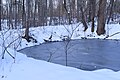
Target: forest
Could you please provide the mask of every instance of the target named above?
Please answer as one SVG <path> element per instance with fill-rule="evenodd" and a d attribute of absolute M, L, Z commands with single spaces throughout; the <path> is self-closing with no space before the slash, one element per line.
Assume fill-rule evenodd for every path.
<path fill-rule="evenodd" d="M 113 23 L 118 22 L 116 23 L 120 23 L 120 20 L 118 19 L 120 16 L 120 0 L 0 0 L 0 5 L 1 3 L 0 10 L 1 13 L 0 18 L 1 19 L 0 26 L 0 30 L 2 30 L 5 28 L 2 26 L 2 22 L 7 21 L 8 30 L 9 29 L 16 29 L 20 27 L 21 25 L 21 28 L 26 28 L 25 33 L 26 34 L 22 37 L 25 38 L 29 43 L 29 37 L 30 39 L 29 32 L 29 28 L 32 27 L 44 26 L 53 25 L 66 25 L 78 23 L 82 23 L 84 27 L 84 31 L 86 31 L 88 27 L 88 24 L 91 24 L 91 32 L 94 32 L 95 23 L 97 20 L 97 31 L 96 31 L 98 35 L 101 35 L 106 33 L 105 28 L 105 24 Z"/>

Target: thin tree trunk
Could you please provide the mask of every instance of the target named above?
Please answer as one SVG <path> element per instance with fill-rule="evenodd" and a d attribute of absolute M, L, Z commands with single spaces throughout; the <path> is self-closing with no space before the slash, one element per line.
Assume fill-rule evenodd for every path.
<path fill-rule="evenodd" d="M 110 3 L 108 8 L 110 8 L 110 10 L 108 12 L 108 16 L 107 25 L 109 23 L 111 16 L 112 18 L 113 8 L 114 0 L 110 0 Z"/>
<path fill-rule="evenodd" d="M 45 10 L 43 7 L 44 13 L 44 25 L 47 26 L 47 11 L 48 13 L 47 8 L 47 0 L 45 0 L 45 4 L 44 2 L 45 6 L 44 4 Z"/>
<path fill-rule="evenodd" d="M 17 29 L 18 16 L 18 4 L 16 0 L 15 1 L 14 3 L 13 6 L 14 4 L 13 9 L 14 17 L 15 23 L 14 28 Z"/>
<path fill-rule="evenodd" d="M 70 5 L 69 5 L 69 9 L 67 9 L 67 3 L 66 3 L 66 0 L 64 0 L 64 8 L 66 12 L 68 17 L 68 22 L 69 22 L 69 24 L 71 24 L 71 8 Z M 70 0 L 68 4 L 70 4 Z M 70 9 L 70 10 L 69 10 Z"/>
<path fill-rule="evenodd" d="M 13 25 L 13 21 L 12 23 L 13 19 L 13 14 L 12 16 L 13 12 L 13 7 L 12 3 L 13 2 L 9 3 L 9 14 L 8 12 L 9 18 L 9 24 L 8 22 L 9 29 L 12 28 L 12 30 L 14 26 Z"/>
<path fill-rule="evenodd" d="M 1 11 L 2 13 L 1 9 L 2 5 L 1 7 L 2 1 L 0 0 L 0 32 L 2 30 L 1 23 Z"/>
<path fill-rule="evenodd" d="M 53 0 L 49 0 L 49 12 L 50 18 L 49 25 L 51 25 L 53 20 Z"/>
<path fill-rule="evenodd" d="M 22 11 L 23 9 L 22 14 L 22 23 L 24 29 L 26 26 L 26 18 L 25 7 L 24 2 L 25 4 L 24 0 L 23 0 L 23 4 L 22 9 L 23 7 Z"/>
<path fill-rule="evenodd" d="M 91 19 L 92 23 L 91 28 L 91 32 L 94 32 L 94 28 L 95 26 L 94 21 L 96 9 L 95 6 L 96 8 L 96 0 L 90 0 L 91 2 Z"/>
<path fill-rule="evenodd" d="M 80 8 L 82 16 L 82 21 L 84 28 L 84 33 L 88 28 L 87 23 L 86 22 L 84 13 L 82 5 Z"/>
<path fill-rule="evenodd" d="M 36 17 L 37 11 L 37 6 L 38 0 L 35 0 L 35 4 L 34 8 L 35 6 L 34 11 L 34 18 L 33 23 L 34 27 L 38 26 L 37 22 L 36 21 L 38 20 L 35 20 L 39 18 Z"/>
<path fill-rule="evenodd" d="M 19 0 L 18 7 L 18 14 L 17 12 L 18 16 L 18 22 L 16 23 L 21 24 L 21 9 L 22 11 L 21 7 L 22 9 L 20 2 L 22 1 Z"/>
<path fill-rule="evenodd" d="M 80 6 L 80 2 L 81 1 L 77 0 L 77 22 L 81 21 L 80 20 L 80 12 L 79 14 Z"/>
<path fill-rule="evenodd" d="M 95 0 L 89 0 L 87 5 L 88 11 L 88 22 L 91 22 L 92 20 L 92 4 L 93 6 L 92 2 Z M 94 7 L 95 7 L 95 6 L 94 5 Z"/>

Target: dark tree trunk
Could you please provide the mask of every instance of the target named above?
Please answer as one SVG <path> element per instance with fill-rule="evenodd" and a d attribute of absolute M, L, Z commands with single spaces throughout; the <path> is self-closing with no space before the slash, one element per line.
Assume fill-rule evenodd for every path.
<path fill-rule="evenodd" d="M 81 21 L 80 20 L 80 0 L 77 0 L 77 22 Z"/>
<path fill-rule="evenodd" d="M 26 1 L 26 5 L 27 7 L 26 8 L 27 12 L 26 10 L 27 14 L 26 12 L 26 18 L 25 23 L 26 21 L 25 25 L 26 29 L 25 30 L 25 34 L 24 38 L 29 42 L 30 42 L 29 37 L 30 39 L 29 32 L 30 20 L 30 11 L 29 7 L 30 5 L 30 1 L 28 0 Z"/>
<path fill-rule="evenodd" d="M 108 9 L 111 9 L 109 10 L 108 10 L 108 14 L 107 17 L 108 15 L 107 25 L 109 23 L 111 16 L 112 18 L 113 8 L 114 0 L 110 0 L 110 3 Z"/>
<path fill-rule="evenodd" d="M 99 3 L 99 7 L 98 16 L 98 20 L 97 31 L 96 31 L 98 35 L 100 35 L 105 34 L 105 29 L 106 15 L 105 16 L 106 12 L 105 9 L 106 11 L 106 4 L 107 0 L 100 0 Z"/>
<path fill-rule="evenodd" d="M 2 30 L 1 27 L 2 29 L 1 24 L 1 10 L 2 12 L 1 7 L 2 7 L 1 4 L 2 4 L 1 0 L 0 1 L 0 32 Z"/>
<path fill-rule="evenodd" d="M 34 27 L 38 26 L 37 21 L 36 23 L 37 19 L 36 21 L 37 17 L 36 18 L 37 13 L 37 6 L 38 0 L 35 0 L 35 4 L 34 8 L 35 6 L 34 11 L 34 16 L 33 23 Z"/>
<path fill-rule="evenodd" d="M 66 0 L 64 0 L 64 8 L 66 12 L 68 17 L 68 23 L 71 24 L 71 8 L 70 5 L 69 5 L 69 9 L 67 9 L 67 3 Z M 70 4 L 70 1 L 69 1 L 69 4 Z M 70 9 L 70 10 L 69 10 Z"/>
<path fill-rule="evenodd" d="M 86 22 L 84 13 L 82 5 L 80 8 L 82 16 L 82 23 L 84 27 L 84 33 L 88 28 L 87 23 Z"/>
<path fill-rule="evenodd" d="M 53 0 L 49 0 L 49 14 L 50 18 L 49 25 L 52 25 L 53 17 Z"/>
<path fill-rule="evenodd" d="M 29 41 L 29 33 L 30 21 L 30 12 L 29 5 L 30 7 L 30 2 L 31 1 L 27 0 L 27 17 L 26 15 L 27 19 L 26 27 L 25 34 L 26 40 Z"/>
<path fill-rule="evenodd" d="M 39 26 L 43 26 L 43 13 L 42 9 L 43 5 L 42 7 L 43 3 L 43 0 L 38 0 L 38 24 Z"/>
<path fill-rule="evenodd" d="M 92 23 L 91 28 L 91 32 L 94 32 L 94 26 L 95 28 L 94 21 L 96 9 L 95 6 L 96 8 L 96 0 L 90 0 L 91 2 L 90 1 L 91 5 L 91 19 Z"/>
<path fill-rule="evenodd" d="M 44 7 L 46 7 L 42 9 L 45 10 L 44 13 L 44 25 L 47 26 L 47 11 L 48 13 L 47 8 L 47 0 L 45 0 L 44 5 L 45 3 Z"/>
<path fill-rule="evenodd" d="M 26 16 L 25 7 L 24 3 L 25 5 L 25 1 L 23 0 L 23 4 L 22 9 L 23 10 L 22 13 L 22 25 L 24 29 L 26 26 Z"/>

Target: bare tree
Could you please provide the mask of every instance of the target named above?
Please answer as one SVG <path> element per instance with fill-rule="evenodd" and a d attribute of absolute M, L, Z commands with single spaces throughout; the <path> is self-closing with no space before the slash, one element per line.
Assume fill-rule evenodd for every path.
<path fill-rule="evenodd" d="M 108 24 L 112 16 L 113 12 L 113 10 L 114 0 L 110 0 L 110 3 L 108 7 L 108 11 L 107 15 L 108 17 L 107 24 Z"/>
<path fill-rule="evenodd" d="M 78 28 L 81 23 L 77 24 L 79 25 L 73 26 L 72 24 L 68 26 L 64 26 L 65 30 L 69 33 L 68 34 L 67 36 L 63 36 L 65 37 L 61 40 L 63 40 L 65 44 L 64 48 L 65 52 L 65 65 L 68 66 L 68 55 L 70 54 L 69 51 L 73 46 L 73 44 L 71 47 L 70 43 L 72 38 L 74 34 L 76 29 Z"/>
<path fill-rule="evenodd" d="M 43 11 L 43 16 L 44 22 L 43 20 L 44 24 L 42 25 L 47 26 L 47 18 L 48 14 L 48 10 L 47 6 L 48 8 L 47 3 L 48 0 L 44 0 L 43 3 L 44 4 L 43 7 L 44 13 Z"/>
<path fill-rule="evenodd" d="M 2 9 L 1 11 L 2 4 L 2 0 L 0 0 L 0 32 L 2 30 L 1 27 L 2 29 L 1 24 L 1 15 Z"/>
<path fill-rule="evenodd" d="M 42 14 L 41 15 L 42 12 L 42 0 L 38 0 L 38 25 L 41 26 L 42 26 L 42 18 L 41 20 Z"/>
<path fill-rule="evenodd" d="M 26 22 L 23 22 L 25 26 L 26 30 L 25 28 L 25 36 L 22 38 L 24 38 L 29 42 L 30 42 L 29 38 L 30 39 L 29 33 L 30 21 L 30 9 L 29 8 L 30 4 L 30 0 L 26 0 L 26 14 L 25 11 L 25 5 L 24 7 L 25 1 L 23 0 L 23 20 Z"/>
<path fill-rule="evenodd" d="M 49 25 L 51 25 L 53 20 L 53 0 L 49 0 L 49 14 L 50 18 Z"/>
<path fill-rule="evenodd" d="M 77 22 L 81 21 L 80 20 L 80 0 L 77 0 Z"/>
<path fill-rule="evenodd" d="M 34 11 L 34 12 L 33 25 L 34 27 L 38 26 L 37 21 L 37 15 L 36 17 L 37 13 L 37 10 L 38 0 L 35 0 Z"/>
<path fill-rule="evenodd" d="M 82 5 L 80 6 L 80 10 L 81 10 L 81 18 L 82 18 L 81 22 L 83 23 L 83 26 L 84 26 L 84 32 L 88 29 L 88 26 L 86 21 L 85 14 L 83 10 L 83 6 Z M 82 4 L 82 3 L 81 3 Z"/>
<path fill-rule="evenodd" d="M 61 24 L 62 12 L 62 6 L 63 8 L 62 4 L 63 0 L 59 0 L 58 3 L 57 10 L 58 8 L 58 14 L 59 20 L 59 24 Z"/>
<path fill-rule="evenodd" d="M 105 29 L 106 15 L 106 4 L 107 0 L 99 0 L 99 7 L 98 16 L 98 20 L 97 31 L 96 31 L 98 35 L 105 34 Z"/>
<path fill-rule="evenodd" d="M 68 1 L 64 0 L 64 8 L 67 14 L 68 18 L 68 23 L 71 24 L 71 18 L 70 5 L 70 1 L 66 2 Z"/>
<path fill-rule="evenodd" d="M 95 28 L 94 21 L 96 9 L 96 0 L 90 0 L 91 8 L 91 22 L 92 20 L 91 32 L 94 32 L 94 26 Z"/>
<path fill-rule="evenodd" d="M 25 5 L 25 0 L 23 0 L 22 3 L 22 23 L 24 29 L 26 26 L 26 18 Z"/>

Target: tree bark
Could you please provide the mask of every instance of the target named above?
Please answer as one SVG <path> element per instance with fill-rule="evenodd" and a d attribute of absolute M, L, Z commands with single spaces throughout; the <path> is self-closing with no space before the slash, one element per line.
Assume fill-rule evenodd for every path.
<path fill-rule="evenodd" d="M 94 32 L 94 28 L 95 26 L 94 21 L 96 9 L 95 6 L 96 8 L 96 0 L 90 0 L 91 2 L 90 1 L 91 7 L 91 19 L 92 23 L 91 28 L 91 32 Z"/>
<path fill-rule="evenodd" d="M 26 22 L 25 27 L 26 27 L 25 31 L 25 35 L 24 38 L 29 42 L 30 42 L 29 37 L 30 39 L 29 32 L 30 20 L 30 11 L 29 7 L 30 5 L 30 1 L 28 0 L 26 2 L 26 8 L 27 12 L 26 10 L 27 14 L 26 17 Z"/>
<path fill-rule="evenodd" d="M 49 25 L 52 25 L 53 17 L 53 0 L 49 0 L 49 14 L 50 18 Z"/>
<path fill-rule="evenodd" d="M 0 32 L 2 30 L 1 27 L 2 29 L 1 24 L 1 9 L 2 5 L 1 7 L 2 1 L 0 0 Z"/>
<path fill-rule="evenodd" d="M 68 18 L 68 23 L 71 24 L 71 9 L 70 5 L 69 6 L 68 5 L 69 9 L 67 9 L 67 4 L 69 4 L 70 4 L 70 2 L 69 0 L 68 3 L 65 1 L 67 0 L 64 0 L 64 8 L 67 14 Z"/>
<path fill-rule="evenodd" d="M 80 0 L 77 0 L 77 22 L 81 21 L 80 20 Z"/>
<path fill-rule="evenodd" d="M 110 8 L 110 10 L 108 10 L 108 16 L 107 25 L 109 23 L 111 16 L 112 18 L 113 8 L 114 0 L 110 0 L 110 3 L 108 8 Z"/>
<path fill-rule="evenodd" d="M 38 26 L 37 22 L 36 18 L 37 20 L 36 14 L 37 16 L 37 6 L 38 0 L 35 0 L 34 11 L 34 15 L 33 22 L 33 26 L 36 27 Z"/>
<path fill-rule="evenodd" d="M 82 16 L 81 15 L 82 19 L 82 23 L 84 27 L 84 33 L 88 28 L 87 23 L 86 22 L 84 13 L 82 5 L 80 8 Z"/>
<path fill-rule="evenodd" d="M 106 15 L 106 10 L 105 12 L 106 8 L 106 4 L 107 0 L 101 0 L 99 1 L 99 5 L 98 18 L 98 22 L 97 20 L 98 24 L 97 27 L 97 31 L 96 31 L 98 35 L 106 34 L 105 33 L 105 29 Z"/>
<path fill-rule="evenodd" d="M 22 24 L 24 29 L 26 26 L 26 16 L 25 7 L 24 3 L 25 5 L 25 1 L 23 0 L 22 13 Z"/>

